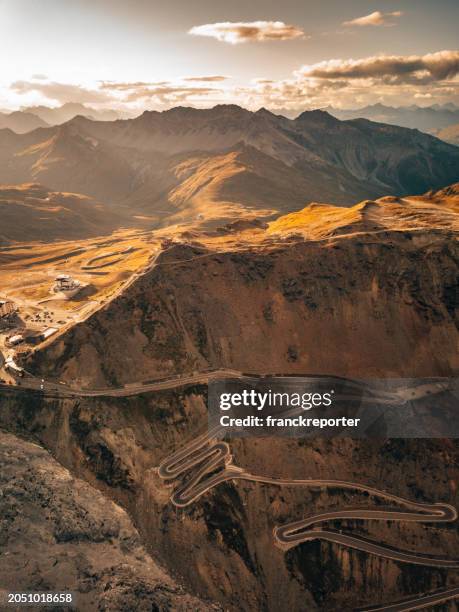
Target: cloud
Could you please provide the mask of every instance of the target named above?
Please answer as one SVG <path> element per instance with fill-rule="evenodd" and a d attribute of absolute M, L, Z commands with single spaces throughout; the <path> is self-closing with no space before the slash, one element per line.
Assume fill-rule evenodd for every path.
<path fill-rule="evenodd" d="M 244 104 L 252 108 L 262 106 L 283 112 L 289 109 L 323 108 L 329 106 L 344 108 L 354 108 L 378 102 L 395 106 L 401 106 L 421 100 L 440 103 L 449 101 L 459 94 L 459 51 L 440 51 L 440 52 L 418 56 L 371 56 L 357 60 L 349 59 L 336 59 L 304 66 L 293 73 L 289 79 L 275 80 L 263 78 L 253 79 L 250 86 L 239 88 L 236 93 L 239 98 L 244 100 Z"/>
<path fill-rule="evenodd" d="M 140 100 L 155 99 L 162 103 L 181 103 L 193 98 L 215 94 L 219 92 L 218 88 L 206 87 L 190 87 L 170 84 L 152 87 L 144 87 L 132 89 L 125 98 L 125 102 L 132 102 Z"/>
<path fill-rule="evenodd" d="M 232 44 L 237 44 L 252 41 L 272 41 L 296 39 L 300 37 L 304 37 L 304 31 L 300 28 L 293 25 L 288 25 L 281 21 L 255 21 L 253 22 L 223 22 L 211 24 L 206 24 L 194 27 L 189 30 L 189 34 L 215 38 L 220 41 Z"/>
<path fill-rule="evenodd" d="M 216 75 L 212 75 L 208 76 L 197 76 L 187 77 L 183 79 L 184 81 L 191 82 L 219 82 L 224 81 L 229 79 L 230 77 L 226 76 Z"/>
<path fill-rule="evenodd" d="M 115 91 L 119 92 L 152 89 L 165 87 L 176 86 L 183 88 L 179 83 L 173 83 L 169 81 L 162 81 L 150 82 L 142 81 L 128 82 L 106 81 L 100 81 L 99 87 L 104 90 Z M 209 83 L 217 82 L 221 82 L 229 79 L 231 77 L 219 75 L 210 75 L 208 76 L 194 76 L 186 77 L 181 80 L 185 83 L 190 82 L 211 82 Z"/>
<path fill-rule="evenodd" d="M 218 103 L 239 104 L 252 110 L 264 106 L 274 111 L 288 109 L 300 110 L 330 106 L 345 108 L 353 108 L 380 102 L 388 105 L 397 106 L 418 102 L 426 104 L 450 102 L 459 96 L 459 50 L 445 50 L 423 55 L 382 55 L 351 59 L 341 58 L 305 65 L 282 79 L 269 78 L 269 74 L 261 75 L 244 84 L 235 85 L 231 78 L 218 74 L 185 76 L 178 80 L 138 81 L 101 81 L 85 87 L 79 85 L 41 80 L 17 81 L 2 92 L 0 87 L 0 101 L 2 95 L 19 106 L 24 102 L 50 104 L 72 102 L 87 103 L 96 108 L 115 108 L 119 110 L 138 112 L 147 108 L 161 110 L 180 105 L 185 106 L 208 107 Z"/>
<path fill-rule="evenodd" d="M 315 64 L 303 66 L 297 73 L 303 77 L 332 80 L 337 79 L 382 79 L 393 84 L 436 81 L 454 77 L 459 73 L 459 51 L 447 50 L 420 56 L 416 55 L 406 56 L 372 56 L 358 60 L 333 59 Z"/>
<path fill-rule="evenodd" d="M 371 14 L 354 19 L 349 21 L 345 21 L 342 25 L 347 26 L 375 26 L 392 25 L 396 25 L 392 19 L 392 18 L 396 17 L 400 17 L 403 13 L 400 11 L 396 11 L 387 13 L 383 13 L 379 11 L 376 11 Z"/>
<path fill-rule="evenodd" d="M 102 103 L 110 100 L 109 96 L 100 90 L 91 90 L 78 85 L 54 82 L 30 81 L 19 80 L 10 85 L 11 90 L 19 94 L 25 94 L 31 92 L 37 92 L 41 94 L 49 100 L 63 104 L 69 102 L 90 103 Z"/>
<path fill-rule="evenodd" d="M 219 82 L 227 79 L 228 77 L 215 75 L 200 77 L 187 77 L 181 82 L 162 81 L 158 82 L 144 82 L 146 81 L 126 82 L 100 81 L 100 88 L 122 96 L 117 100 L 127 104 L 140 101 L 154 100 L 161 104 L 169 105 L 176 103 L 182 103 L 191 100 L 195 101 L 211 95 L 217 95 L 221 92 L 220 88 L 208 86 L 197 86 L 189 85 L 185 82 Z"/>
<path fill-rule="evenodd" d="M 166 85 L 170 82 L 167 81 L 153 82 L 138 81 L 132 82 L 103 81 L 100 81 L 99 87 L 103 90 L 116 91 L 120 92 L 133 90 L 141 88 L 153 87 Z"/>

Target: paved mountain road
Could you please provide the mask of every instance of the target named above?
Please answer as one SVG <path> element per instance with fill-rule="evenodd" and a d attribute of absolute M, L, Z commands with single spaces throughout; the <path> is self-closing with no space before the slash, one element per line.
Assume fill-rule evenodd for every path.
<path fill-rule="evenodd" d="M 459 587 L 455 587 L 443 591 L 437 592 L 392 604 L 378 606 L 374 606 L 357 610 L 354 612 L 408 612 L 425 609 L 430 609 L 434 606 L 454 600 L 459 599 Z"/>
<path fill-rule="evenodd" d="M 190 505 L 219 484 L 228 481 L 244 480 L 277 486 L 297 486 L 323 489 L 329 487 L 358 491 L 386 501 L 392 507 L 372 509 L 345 509 L 315 514 L 301 520 L 273 528 L 274 544 L 285 551 L 306 541 L 323 540 L 399 562 L 448 569 L 459 569 L 459 559 L 441 558 L 412 551 L 397 550 L 362 537 L 343 533 L 330 529 L 317 529 L 317 525 L 325 522 L 350 519 L 410 522 L 447 523 L 456 521 L 458 515 L 455 507 L 445 503 L 422 503 L 413 501 L 361 483 L 337 480 L 317 479 L 281 479 L 253 474 L 235 465 L 229 443 L 215 439 L 220 429 L 216 428 L 207 433 L 202 434 L 163 460 L 158 468 L 158 476 L 165 481 L 180 480 L 170 498 L 173 505 L 182 508 Z M 375 608 L 381 611 L 406 611 L 420 609 L 459 597 L 459 588 L 421 596 L 412 600 Z M 404 510 L 393 506 L 404 506 Z"/>

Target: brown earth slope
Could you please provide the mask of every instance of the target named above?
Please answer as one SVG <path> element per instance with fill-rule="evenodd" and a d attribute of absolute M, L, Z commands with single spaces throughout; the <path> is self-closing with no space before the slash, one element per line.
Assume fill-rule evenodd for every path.
<path fill-rule="evenodd" d="M 288 371 L 324 373 L 348 376 L 416 376 L 451 375 L 458 369 L 457 301 L 458 215 L 453 211 L 456 196 L 400 200 L 396 198 L 364 202 L 347 209 L 316 204 L 278 219 L 265 228 L 203 235 L 199 243 L 174 245 L 159 256 L 153 269 L 136 281 L 128 290 L 84 322 L 32 355 L 28 367 L 41 374 L 82 385 L 118 384 L 213 367 L 225 367 L 257 372 L 283 372 L 288 362 Z"/>
<path fill-rule="evenodd" d="M 220 484 L 184 510 L 173 506 L 169 499 L 178 483 L 168 484 L 158 478 L 157 466 L 169 454 L 180 449 L 207 428 L 206 387 L 197 386 L 124 398 L 44 399 L 33 393 L 3 395 L 0 421 L 8 430 L 31 433 L 76 477 L 81 478 L 124 507 L 140 531 L 144 547 L 192 592 L 221 603 L 224 610 L 235 612 L 284 612 L 333 612 L 412 598 L 423 593 L 456 585 L 457 571 L 396 562 L 325 542 L 310 541 L 285 553 L 274 545 L 272 528 L 323 511 L 350 508 L 385 508 L 384 500 L 337 487 L 282 487 L 239 481 Z M 269 477 L 290 478 L 340 479 L 372 486 L 418 502 L 443 502 L 458 506 L 458 449 L 452 440 L 355 439 L 291 439 L 274 437 L 266 438 L 229 440 L 235 463 L 255 474 Z M 420 524 L 405 522 L 344 520 L 331 523 L 329 527 L 395 548 L 446 558 L 456 558 L 459 542 L 456 524 Z M 131 589 L 137 584 L 136 596 L 141 605 L 151 592 L 150 582 L 143 587 L 139 565 L 125 553 L 127 583 L 116 573 L 108 579 L 102 565 L 106 557 L 106 542 L 79 541 L 86 522 L 76 531 L 67 523 L 68 541 L 60 547 L 70 551 L 77 546 L 84 558 L 97 554 L 97 566 L 83 565 L 84 578 L 73 583 L 78 595 L 83 588 L 85 599 L 112 598 L 118 590 L 132 602 Z M 91 535 L 104 517 L 107 530 L 112 524 L 110 504 L 99 504 L 95 494 L 87 508 Z M 72 507 L 75 496 L 56 487 L 57 509 L 43 510 L 59 519 L 62 508 Z M 29 568 L 18 568 L 16 578 L 18 586 L 31 584 Z M 25 484 L 12 483 L 19 495 L 24 488 L 29 496 L 28 479 Z M 159 610 L 182 609 L 171 592 L 172 604 Z M 109 563 L 118 564 L 117 538 Z M 40 474 L 31 491 L 40 490 L 44 476 Z M 44 549 L 58 558 L 59 545 Z M 442 612 L 455 612 L 454 604 L 441 607 Z M 107 579 L 108 592 L 102 596 L 99 590 Z M 28 525 L 28 514 L 15 525 Z M 290 361 L 284 359 L 283 370 L 290 368 Z M 119 610 L 116 604 L 100 609 Z M 87 583 L 96 572 L 94 583 Z M 48 576 L 46 564 L 41 571 Z"/>
<path fill-rule="evenodd" d="M 101 233 L 108 233 L 118 228 L 129 224 L 129 217 L 110 209 L 106 205 L 91 198 L 80 194 L 53 191 L 39 184 L 32 183 L 19 185 L 0 185 L 0 244 L 7 244 L 16 242 L 39 241 L 48 242 L 59 239 L 71 239 L 101 235 Z"/>

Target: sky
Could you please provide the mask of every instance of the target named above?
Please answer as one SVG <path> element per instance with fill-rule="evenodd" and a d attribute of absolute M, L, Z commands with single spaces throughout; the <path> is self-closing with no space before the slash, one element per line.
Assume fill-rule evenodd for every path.
<path fill-rule="evenodd" d="M 56 0 L 0 0 L 0 108 L 13 110 L 39 104 L 58 106 L 67 102 L 79 102 L 98 109 L 115 108 L 132 114 L 145 109 L 161 110 L 179 105 L 206 107 L 221 103 L 236 103 L 251 109 L 266 107 L 274 111 L 297 110 L 326 107 L 353 108 L 376 103 L 394 105 L 459 103 L 459 46 L 458 42 L 459 2 L 454 0 L 246 0 Z"/>

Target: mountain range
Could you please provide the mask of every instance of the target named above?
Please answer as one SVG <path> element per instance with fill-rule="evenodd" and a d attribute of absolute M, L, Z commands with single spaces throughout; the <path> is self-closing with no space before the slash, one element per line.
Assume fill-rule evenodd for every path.
<path fill-rule="evenodd" d="M 115 120 L 122 117 L 123 113 L 110 109 L 104 110 L 100 110 L 88 107 L 80 103 L 69 102 L 64 104 L 59 107 L 49 107 L 41 105 L 37 106 L 25 107 L 20 110 L 12 112 L 0 112 L 0 128 L 8 128 L 17 133 L 26 133 L 38 127 L 45 127 L 63 124 L 78 115 L 84 116 L 94 120 L 109 121 Z"/>
<path fill-rule="evenodd" d="M 378 417 L 368 439 L 332 438 L 242 438 L 227 447 L 234 465 L 216 456 L 214 447 L 193 446 L 207 428 L 208 370 L 221 369 L 258 374 L 330 375 L 362 380 L 399 381 L 436 394 L 406 401 L 409 411 L 419 411 L 423 422 L 436 428 L 439 412 L 454 413 L 454 396 L 445 391 L 444 378 L 454 376 L 459 367 L 457 289 L 459 184 L 435 190 L 459 179 L 459 148 L 417 131 L 361 119 L 341 121 L 322 111 L 305 112 L 293 121 L 264 110 L 254 113 L 234 106 L 220 106 L 207 110 L 180 108 L 127 120 L 97 121 L 79 116 L 57 127 L 40 127 L 23 135 L 0 129 L 0 200 L 1 285 L 3 294 L 20 305 L 21 330 L 57 329 L 40 344 L 15 346 L 14 362 L 26 369 L 26 376 L 3 388 L 0 426 L 18 436 L 0 433 L 0 513 L 7 517 L 0 580 L 15 592 L 30 592 L 43 583 L 49 591 L 77 593 L 80 610 L 268 611 L 373 609 L 383 590 L 393 601 L 406 601 L 407 593 L 436 591 L 441 570 L 420 572 L 418 565 L 392 560 L 394 548 L 451 560 L 458 551 L 457 533 L 447 525 L 429 528 L 415 521 L 402 529 L 398 521 L 368 521 L 363 527 L 344 523 L 342 529 L 387 551 L 379 561 L 366 552 L 319 541 L 306 542 L 286 553 L 274 547 L 273 527 L 318 511 L 368 506 L 371 511 L 385 503 L 386 492 L 412 500 L 451 501 L 456 493 L 456 457 L 450 440 L 388 438 L 385 421 Z M 172 453 L 181 453 L 194 471 L 176 483 L 160 481 L 158 466 Z M 85 287 L 69 301 L 54 295 L 52 278 L 68 273 Z M 192 507 L 178 511 L 170 502 L 195 478 L 203 477 Z M 334 487 L 271 486 L 311 476 L 322 482 L 337 480 L 351 485 L 343 492 Z M 249 471 L 258 482 L 241 484 L 228 467 Z M 150 382 L 166 377 L 174 384 L 148 391 Z M 146 231 L 109 232 L 151 222 Z M 23 244 L 27 240 L 63 240 L 55 244 Z M 94 397 L 84 390 L 111 388 Z M 369 485 L 381 487 L 380 504 Z M 442 584 L 450 584 L 449 574 L 442 573 Z"/>
<path fill-rule="evenodd" d="M 387 106 L 379 103 L 356 109 L 340 109 L 330 106 L 323 109 L 340 120 L 363 118 L 378 122 L 416 129 L 435 135 L 447 142 L 457 144 L 457 140 L 447 128 L 451 126 L 457 131 L 459 124 L 459 107 L 452 103 L 441 105 L 436 104 L 426 107 L 420 107 L 416 105 L 397 107 Z M 0 112 L 0 128 L 9 128 L 17 133 L 25 133 L 39 127 L 60 125 L 80 115 L 96 121 L 113 121 L 119 119 L 133 118 L 136 114 L 112 109 L 96 109 L 80 103 L 69 102 L 57 107 L 49 107 L 44 105 L 24 107 L 20 110 L 12 112 Z M 293 120 L 303 112 L 298 110 L 281 109 L 275 112 Z"/>
<path fill-rule="evenodd" d="M 459 107 L 453 104 L 439 105 L 434 105 L 426 107 L 420 107 L 416 105 L 397 107 L 387 106 L 379 103 L 355 109 L 339 109 L 331 107 L 327 107 L 324 109 L 332 115 L 341 120 L 364 118 L 377 122 L 385 123 L 415 129 L 437 135 L 443 138 L 439 131 L 450 126 L 459 124 Z"/>
<path fill-rule="evenodd" d="M 449 143 L 459 146 L 459 123 L 451 125 L 437 132 L 437 137 Z"/>
<path fill-rule="evenodd" d="M 49 125 L 38 116 L 31 112 L 19 111 L 13 111 L 15 112 L 8 113 L 0 112 L 0 129 L 9 129 L 16 133 L 20 134 L 28 132 L 40 127 L 46 127 Z"/>
<path fill-rule="evenodd" d="M 29 183 L 46 185 L 50 191 L 78 193 L 105 203 L 110 211 L 127 218 L 138 215 L 150 216 L 154 222 L 174 222 L 199 218 L 208 222 L 234 219 L 234 215 L 269 216 L 298 209 L 312 201 L 349 205 L 357 200 L 392 195 L 418 194 L 456 182 L 459 178 L 459 148 L 414 130 L 376 123 L 363 119 L 340 121 L 324 111 L 304 112 L 294 121 L 262 109 L 254 113 L 234 105 L 221 105 L 207 110 L 179 107 L 163 112 L 145 112 L 134 120 L 96 121 L 79 116 L 60 126 L 39 128 L 25 134 L 17 134 L 7 129 L 0 130 L 0 182 L 7 185 Z"/>
<path fill-rule="evenodd" d="M 66 122 L 78 115 L 84 116 L 95 120 L 108 121 L 115 120 L 122 117 L 123 113 L 110 109 L 102 110 L 92 108 L 80 103 L 73 102 L 69 102 L 57 107 L 53 108 L 41 105 L 37 106 L 25 107 L 21 110 L 27 113 L 31 113 L 37 116 L 43 121 L 50 125 L 58 125 Z"/>

